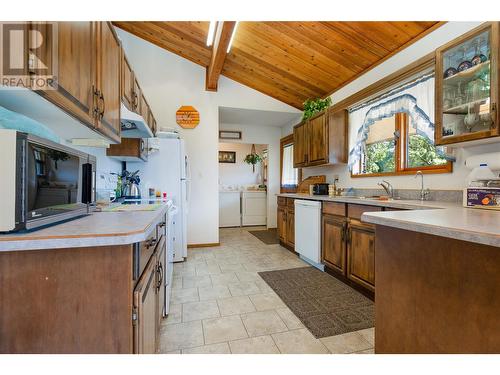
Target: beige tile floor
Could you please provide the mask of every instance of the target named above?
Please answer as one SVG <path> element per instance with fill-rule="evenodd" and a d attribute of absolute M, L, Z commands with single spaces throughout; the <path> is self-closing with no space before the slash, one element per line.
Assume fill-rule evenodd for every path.
<path fill-rule="evenodd" d="M 341 335 L 317 339 L 308 331 L 300 321 L 258 274 L 257 272 L 307 266 L 304 262 L 279 245 L 266 245 L 248 232 L 249 229 L 229 228 L 220 230 L 220 239 L 221 245 L 217 247 L 189 249 L 187 262 L 174 264 L 174 279 L 170 314 L 162 324 L 160 336 L 160 352 L 176 354 L 233 354 L 299 353 L 309 354 L 338 353 L 373 353 L 374 333 L 373 328 Z"/>

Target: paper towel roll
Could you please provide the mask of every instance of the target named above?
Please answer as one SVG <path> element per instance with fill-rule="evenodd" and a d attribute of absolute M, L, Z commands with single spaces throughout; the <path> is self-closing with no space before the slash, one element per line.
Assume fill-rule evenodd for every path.
<path fill-rule="evenodd" d="M 479 164 L 487 164 L 490 170 L 500 170 L 500 152 L 495 152 L 493 153 L 488 153 L 471 156 L 465 160 L 465 164 L 467 168 L 472 169 L 481 165 Z"/>

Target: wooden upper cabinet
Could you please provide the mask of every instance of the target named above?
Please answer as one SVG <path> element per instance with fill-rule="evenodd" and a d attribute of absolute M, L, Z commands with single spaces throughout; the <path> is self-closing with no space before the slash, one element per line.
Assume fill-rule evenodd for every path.
<path fill-rule="evenodd" d="M 498 22 L 487 22 L 444 45 L 436 50 L 435 85 L 435 145 L 442 145 L 452 144 L 470 141 L 475 141 L 500 135 L 498 106 L 499 70 L 500 27 Z"/>
<path fill-rule="evenodd" d="M 119 41 L 111 23 L 107 22 L 99 22 L 98 39 L 98 70 L 98 75 L 97 84 L 99 93 L 97 98 L 99 115 L 98 116 L 98 126 L 99 130 L 113 140 L 119 142 L 121 130 L 120 117 L 120 73 L 121 49 Z"/>
<path fill-rule="evenodd" d="M 330 215 L 327 214 L 322 216 L 322 261 L 335 270 L 345 275 L 346 270 L 346 266 L 345 268 L 346 258 L 345 232 L 347 224 L 346 217 Z"/>
<path fill-rule="evenodd" d="M 308 123 L 306 121 L 295 126 L 293 130 L 294 140 L 294 168 L 303 167 L 307 165 L 308 148 L 307 139 L 307 127 Z"/>
<path fill-rule="evenodd" d="M 129 110 L 134 111 L 137 100 L 135 96 L 134 85 L 134 75 L 129 63 L 122 48 L 121 51 L 121 98 L 123 103 Z"/>
<path fill-rule="evenodd" d="M 327 130 L 328 123 L 327 112 L 322 112 L 309 120 L 308 125 L 308 166 L 327 164 L 328 162 L 328 145 L 327 141 L 328 129 Z"/>
<path fill-rule="evenodd" d="M 39 93 L 90 127 L 96 127 L 96 105 L 94 96 L 96 89 L 96 38 L 97 22 L 58 22 L 58 57 L 58 69 L 56 90 L 47 90 Z"/>
<path fill-rule="evenodd" d="M 141 94 L 139 98 L 139 114 L 143 117 L 145 121 L 149 124 L 149 113 L 150 111 L 149 106 L 146 100 L 143 92 L 141 90 Z"/>
<path fill-rule="evenodd" d="M 347 262 L 347 277 L 353 281 L 374 292 L 375 278 L 375 235 L 373 227 L 362 223 L 355 220 L 351 220 L 348 228 L 347 241 L 348 245 L 347 250 L 348 257 Z"/>
<path fill-rule="evenodd" d="M 299 124 L 294 127 L 294 168 L 332 164 L 347 163 L 347 110 L 341 110 L 335 111 L 328 109 Z"/>

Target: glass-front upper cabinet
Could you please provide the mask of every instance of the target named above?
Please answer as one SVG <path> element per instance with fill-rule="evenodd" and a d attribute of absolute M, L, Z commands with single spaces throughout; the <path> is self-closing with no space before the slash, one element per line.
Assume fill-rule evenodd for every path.
<path fill-rule="evenodd" d="M 483 25 L 441 47 L 436 50 L 436 61 L 435 80 L 436 84 L 435 101 L 436 118 L 435 141 L 436 145 L 442 145 L 481 139 L 499 135 L 497 108 L 498 90 L 498 47 L 499 29 L 498 22 L 491 22 Z"/>

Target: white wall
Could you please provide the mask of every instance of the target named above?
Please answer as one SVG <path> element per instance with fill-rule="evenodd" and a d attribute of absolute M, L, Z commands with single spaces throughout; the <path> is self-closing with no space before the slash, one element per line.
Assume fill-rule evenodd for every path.
<path fill-rule="evenodd" d="M 253 185 L 262 183 L 262 163 L 255 164 L 255 173 L 253 170 L 252 166 L 244 162 L 244 158 L 251 153 L 252 148 L 252 144 L 244 143 L 219 143 L 219 151 L 231 151 L 236 152 L 236 163 L 219 163 L 219 185 Z M 264 149 L 268 146 L 256 144 L 255 146 L 257 154 L 262 155 Z"/>
<path fill-rule="evenodd" d="M 281 128 L 279 127 L 232 124 L 220 124 L 220 130 L 235 130 L 242 131 L 242 139 L 237 143 L 243 143 L 268 144 L 268 174 L 267 195 L 268 201 L 267 224 L 268 228 L 275 228 L 277 225 L 277 201 L 276 196 L 280 191 L 280 148 Z"/>
<path fill-rule="evenodd" d="M 433 52 L 436 48 L 478 26 L 480 22 L 449 22 L 439 28 L 344 87 L 332 95 L 333 104 L 338 102 L 415 61 L 429 53 Z M 453 173 L 430 175 L 424 176 L 426 187 L 433 189 L 451 190 L 462 189 L 465 185 L 465 179 L 470 171 L 464 167 L 464 161 L 467 156 L 494 151 L 500 151 L 500 141 L 493 144 L 463 148 L 456 148 L 455 153 L 457 159 L 453 167 Z M 304 168 L 304 177 L 314 175 L 325 174 L 328 182 L 332 182 L 334 177 L 338 175 L 340 182 L 340 186 L 347 187 L 376 188 L 380 178 L 371 177 L 351 179 L 347 166 L 334 166 L 311 168 Z M 391 176 L 383 178 L 390 182 L 397 188 L 419 189 L 419 181 L 415 180 L 413 176 Z M 283 127 L 283 135 L 291 134 L 293 124 Z M 357 129 L 350 128 L 349 131 L 357 132 Z"/>
<path fill-rule="evenodd" d="M 127 57 L 138 79 L 160 127 L 174 127 L 180 130 L 183 137 L 186 141 L 186 148 L 191 162 L 192 184 L 190 211 L 188 219 L 188 243 L 194 244 L 218 242 L 218 123 L 218 106 L 274 111 L 295 112 L 296 109 L 247 87 L 221 76 L 219 82 L 217 92 L 205 92 L 205 68 L 118 29 Z M 196 129 L 180 129 L 175 123 L 175 113 L 181 105 L 193 105 L 200 113 L 200 123 Z M 267 140 L 253 142 L 268 144 Z M 277 128 L 278 135 L 281 130 Z"/>

